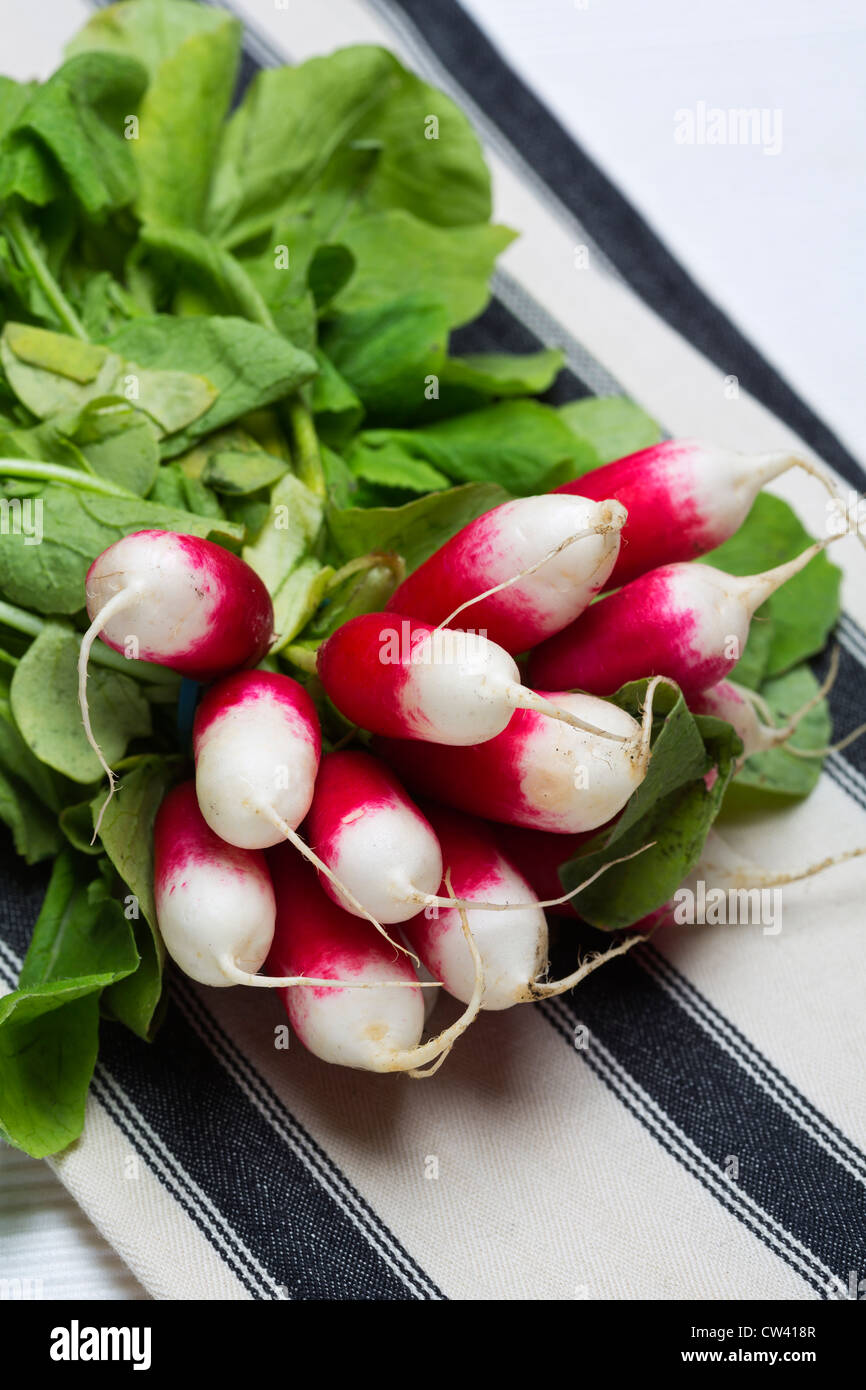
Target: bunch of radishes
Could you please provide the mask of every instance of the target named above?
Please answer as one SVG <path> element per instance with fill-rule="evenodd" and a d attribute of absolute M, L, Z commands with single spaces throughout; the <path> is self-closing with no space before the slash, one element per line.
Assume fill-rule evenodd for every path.
<path fill-rule="evenodd" d="M 784 454 L 749 459 L 687 441 L 664 443 L 605 466 L 549 495 L 508 502 L 468 524 L 396 588 L 385 612 L 356 616 L 319 647 L 316 673 L 334 706 L 373 742 L 322 756 L 318 716 L 308 692 L 291 676 L 257 668 L 274 640 L 269 592 L 245 562 L 210 542 L 163 532 L 130 534 L 97 557 L 87 576 L 87 609 L 93 623 L 82 645 L 80 690 L 85 728 L 97 752 L 86 703 L 87 659 L 94 638 L 141 657 L 210 684 L 197 710 L 194 729 L 195 779 L 169 792 L 156 819 L 154 878 L 158 920 L 167 949 L 186 974 L 206 984 L 279 986 L 296 1033 L 319 1058 L 375 1071 L 412 1070 L 438 1062 L 481 1008 L 500 1009 L 570 988 L 591 968 L 634 943 L 633 935 L 562 982 L 545 982 L 548 946 L 545 906 L 560 906 L 556 869 L 574 855 L 576 843 L 616 817 L 646 775 L 651 756 L 653 679 L 640 722 L 603 696 L 646 676 L 675 682 L 691 705 L 728 718 L 744 741 L 744 757 L 784 732 L 764 730 L 747 695 L 725 680 L 743 649 L 754 610 L 828 542 L 817 542 L 791 563 L 745 579 L 690 562 L 737 531 L 762 484 L 800 461 Z M 467 1007 L 455 1024 L 424 1045 L 425 997 L 412 960 Z M 526 685 L 514 656 L 530 651 Z"/>

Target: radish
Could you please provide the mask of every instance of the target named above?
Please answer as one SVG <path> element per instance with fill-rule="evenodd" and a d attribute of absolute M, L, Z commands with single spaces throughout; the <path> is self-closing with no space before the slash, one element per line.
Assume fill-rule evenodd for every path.
<path fill-rule="evenodd" d="M 94 838 L 117 781 L 92 732 L 86 693 L 88 659 L 93 642 L 98 636 L 113 650 L 164 666 L 197 680 L 209 680 L 238 668 L 254 665 L 264 657 L 273 639 L 273 608 L 267 589 L 251 567 L 223 547 L 196 537 L 152 530 L 133 533 L 112 544 L 96 558 L 87 573 L 85 585 L 87 614 L 92 621 L 82 640 L 79 659 L 79 700 L 86 737 L 109 779 L 109 793 L 98 817 Z"/>
<path fill-rule="evenodd" d="M 550 894 L 554 903 L 539 902 L 531 890 L 524 896 L 531 901 L 511 896 L 507 902 L 497 890 L 488 901 L 479 893 L 436 894 L 443 877 L 443 857 L 436 829 L 445 811 L 434 807 L 429 817 L 413 803 L 390 768 L 379 759 L 361 751 L 335 751 L 325 756 L 320 767 L 307 824 L 310 844 L 345 888 L 337 889 L 333 880 L 323 879 L 322 887 L 332 900 L 349 912 L 356 912 L 352 902 L 360 902 L 381 923 L 405 922 L 416 915 L 421 907 L 497 911 L 561 906 L 565 896 L 558 881 Z M 459 818 L 469 826 L 479 823 Z"/>
<path fill-rule="evenodd" d="M 229 846 L 206 825 L 198 806 L 193 781 L 179 785 L 165 797 L 156 818 L 154 830 L 154 888 L 158 926 L 169 954 L 188 976 L 207 985 L 226 986 L 249 981 L 263 964 L 273 940 L 276 908 L 271 880 L 263 853 Z"/>
<path fill-rule="evenodd" d="M 249 849 L 264 849 L 285 839 L 282 820 L 294 829 L 303 821 L 309 809 L 321 754 L 321 735 L 315 708 L 305 688 L 287 675 L 259 670 L 235 673 L 211 686 L 197 708 L 193 731 L 193 752 L 196 768 L 196 786 L 202 814 L 215 833 L 230 844 Z"/>
<path fill-rule="evenodd" d="M 784 744 L 796 730 L 800 716 L 795 716 L 785 728 L 779 729 L 763 723 L 760 717 L 754 693 L 730 681 L 723 680 L 690 699 L 690 708 L 696 713 L 716 717 L 732 725 L 743 744 L 743 751 L 737 762 L 737 770 L 753 755 Z"/>
<path fill-rule="evenodd" d="M 539 978 L 547 966 L 548 936 L 542 902 L 537 901 L 528 882 L 501 851 L 492 828 L 471 817 L 442 807 L 425 804 L 425 811 L 439 838 L 453 891 L 465 904 L 471 937 L 480 953 L 485 979 L 484 1009 L 498 1010 L 570 990 L 607 959 L 631 948 L 635 940 L 597 955 L 563 980 L 545 981 Z M 403 926 L 404 934 L 434 978 L 440 981 L 448 992 L 465 1003 L 473 993 L 474 968 L 461 927 L 459 909 L 447 904 L 445 909 L 430 907 Z M 573 892 L 573 897 L 621 859 L 605 864 Z M 505 910 L 495 915 L 486 910 L 493 901 L 503 905 Z"/>
<path fill-rule="evenodd" d="M 87 611 L 92 623 L 85 639 L 89 647 L 97 634 L 112 649 L 126 655 L 133 637 L 136 657 L 165 666 L 202 682 L 261 661 L 273 640 L 273 607 L 266 587 L 250 566 L 226 549 L 201 538 L 160 531 L 142 531 L 124 537 L 107 548 L 90 566 L 85 582 Z"/>
<path fill-rule="evenodd" d="M 618 555 L 620 532 L 626 520 L 626 510 L 617 502 L 602 499 L 590 503 L 580 496 L 557 498 L 551 494 L 510 501 L 470 522 L 399 585 L 386 606 L 389 612 L 408 615 L 435 625 L 455 626 L 455 618 L 468 609 L 473 627 L 510 653 L 522 652 L 575 620 L 604 586 Z"/>
<path fill-rule="evenodd" d="M 409 960 L 392 952 L 381 938 L 370 934 L 355 917 L 345 912 L 324 893 L 313 870 L 286 845 L 268 854 L 278 904 L 276 930 L 269 963 L 272 969 L 293 978 L 303 976 L 347 980 L 369 986 L 364 989 L 305 987 L 286 989 L 281 998 L 301 1043 L 322 1060 L 374 1072 L 408 1071 L 415 1076 L 431 1074 L 479 1012 L 484 992 L 484 978 L 478 953 L 464 921 L 465 939 L 475 964 L 475 985 L 467 1008 L 454 1024 L 422 1045 L 425 1016 L 421 987 Z M 430 1071 L 418 1071 L 432 1062 Z"/>
<path fill-rule="evenodd" d="M 239 672 L 215 684 L 206 693 L 196 713 L 193 736 L 198 801 L 205 821 L 226 843 L 246 849 L 263 849 L 287 840 L 331 881 L 354 910 L 382 931 L 381 923 L 358 901 L 296 831 L 310 809 L 321 755 L 321 735 L 314 704 L 303 687 L 289 676 L 264 671 Z"/>
<path fill-rule="evenodd" d="M 607 723 L 598 728 L 567 709 L 559 708 L 521 684 L 518 666 L 507 652 L 478 633 L 431 627 L 430 623 L 387 613 L 372 613 L 352 618 L 324 641 L 317 653 L 317 671 L 327 694 L 344 716 L 371 733 L 453 746 L 470 746 L 493 738 L 505 729 L 517 709 L 531 709 L 598 736 L 615 739 L 619 736 Z"/>
<path fill-rule="evenodd" d="M 810 749 L 793 746 L 789 741 L 806 715 L 823 699 L 834 682 L 838 667 L 838 648 L 833 653 L 827 677 L 815 694 L 780 728 L 772 724 L 772 714 L 765 700 L 756 692 L 730 681 L 721 681 L 693 699 L 691 706 L 696 713 L 711 715 L 731 724 L 743 743 L 743 752 L 738 761 L 738 770 L 747 759 L 755 754 L 784 746 L 787 752 L 802 758 L 819 758 L 848 746 L 866 732 L 866 724 L 859 726 L 841 740 L 825 747 Z M 769 722 L 764 724 L 761 715 Z"/>
<path fill-rule="evenodd" d="M 536 904 L 529 884 L 499 851 L 490 828 L 470 817 L 438 806 L 424 806 L 451 874 L 452 891 L 464 902 L 474 897 L 502 904 L 515 904 L 503 912 L 475 911 L 467 903 L 469 928 L 483 962 L 485 981 L 484 1010 L 500 1010 L 531 997 L 528 989 L 547 963 L 548 935 L 544 911 Z M 460 910 L 454 906 L 429 907 L 404 924 L 404 935 L 433 977 L 441 982 L 449 993 L 466 1004 L 474 992 L 474 965 L 461 928 Z"/>
<path fill-rule="evenodd" d="M 768 482 L 796 466 L 817 477 L 833 496 L 837 496 L 833 483 L 818 467 L 785 451 L 748 456 L 695 440 L 667 440 L 600 467 L 554 490 L 559 494 L 578 494 L 583 498 L 618 499 L 628 512 L 618 556 L 604 587 L 616 588 L 655 568 L 706 554 L 731 537 L 745 520 L 760 489 Z"/>
<path fill-rule="evenodd" d="M 494 834 L 500 850 L 527 881 L 538 896 L 550 900 L 563 893 L 559 872 L 561 867 L 578 853 L 579 848 L 607 827 L 598 827 L 586 832 L 569 835 L 494 822 Z M 547 909 L 555 915 L 575 918 L 578 914 L 573 903 L 569 901 Z"/>
<path fill-rule="evenodd" d="M 154 889 L 158 926 L 169 955 L 189 977 L 203 984 L 220 987 L 241 984 L 270 988 L 309 984 L 309 975 L 269 977 L 256 974 L 271 949 L 277 917 L 273 886 L 264 853 L 229 845 L 211 829 L 200 812 L 194 783 L 190 780 L 168 792 L 161 805 L 154 825 Z M 331 976 L 313 981 L 322 988 L 359 987 L 356 981 L 335 981 Z"/>
<path fill-rule="evenodd" d="M 598 695 L 610 695 L 628 682 L 661 673 L 677 683 L 688 701 L 726 677 L 743 654 L 753 614 L 780 586 L 799 572 L 830 542 L 826 540 L 815 543 L 794 559 L 763 573 L 739 578 L 704 564 L 676 563 L 651 571 L 596 603 L 573 624 L 535 649 L 530 658 L 529 679 L 534 686 L 564 689 L 574 686 Z"/>
<path fill-rule="evenodd" d="M 617 706 L 584 694 L 555 694 L 550 697 L 567 709 L 588 718 L 618 735 L 620 742 L 610 742 L 550 720 L 532 710 L 519 710 L 501 735 L 473 747 L 444 747 L 418 740 L 377 738 L 372 746 L 391 764 L 413 792 L 487 819 L 565 834 L 575 834 L 601 827 L 620 811 L 646 774 L 650 758 L 653 693 L 657 683 L 650 682 L 641 724 Z"/>
<path fill-rule="evenodd" d="M 325 756 L 319 770 L 306 831 L 312 848 L 339 878 L 382 924 L 401 922 L 416 914 L 442 882 L 443 864 L 438 839 L 429 822 L 409 798 L 388 766 L 364 751 L 335 751 Z M 347 911 L 354 910 L 343 894 L 326 878 L 321 883 L 326 894 Z"/>

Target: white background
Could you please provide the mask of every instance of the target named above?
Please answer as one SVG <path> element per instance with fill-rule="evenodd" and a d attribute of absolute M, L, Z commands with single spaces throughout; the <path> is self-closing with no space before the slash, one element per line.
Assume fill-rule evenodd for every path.
<path fill-rule="evenodd" d="M 463 0 L 511 63 L 650 222 L 693 275 L 854 451 L 866 456 L 862 324 L 866 302 L 866 190 L 863 185 L 866 162 L 866 8 L 857 0 L 742 0 L 555 0 Z M 0 1149 L 0 1261 L 4 1274 L 48 1274 L 46 1297 L 141 1297 L 138 1286 L 42 1164 Z M 62 45 L 90 11 L 78 0 L 23 6 L 16 0 L 0 0 L 1 70 L 18 78 L 47 75 L 60 60 Z M 782 111 L 782 149 L 773 157 L 754 147 L 682 146 L 674 140 L 675 112 L 701 103 L 717 107 L 756 107 Z"/>
<path fill-rule="evenodd" d="M 625 0 L 463 0 L 465 7 L 565 126 L 635 204 L 698 281 L 860 458 L 866 457 L 866 411 L 863 380 L 866 295 L 866 4 L 853 0 Z M 44 5 L 0 0 L 3 71 L 18 78 L 47 74 L 59 60 L 63 43 L 90 11 L 82 0 L 53 0 L 49 26 Z M 701 103 L 709 107 L 779 109 L 782 120 L 782 151 L 773 157 L 752 146 L 685 146 L 674 141 L 675 112 Z"/>
<path fill-rule="evenodd" d="M 702 286 L 861 459 L 866 455 L 866 410 L 864 384 L 864 325 L 866 294 L 866 5 L 856 0 L 622 0 L 463 0 L 464 6 L 593 159 L 622 190 Z M 780 109 L 782 118 L 782 152 L 772 157 L 751 146 L 685 146 L 674 141 L 675 111 L 695 108 L 702 100 L 707 107 Z"/>

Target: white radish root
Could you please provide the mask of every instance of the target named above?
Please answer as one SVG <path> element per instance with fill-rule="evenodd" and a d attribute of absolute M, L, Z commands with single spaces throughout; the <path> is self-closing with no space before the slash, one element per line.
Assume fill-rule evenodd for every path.
<path fill-rule="evenodd" d="M 139 593 L 132 585 L 118 592 L 101 608 L 82 638 L 78 662 L 78 696 L 85 736 L 108 779 L 108 792 L 100 808 L 95 824 L 91 844 L 95 843 L 106 810 L 113 797 L 118 779 L 108 763 L 92 730 L 87 693 L 88 666 L 90 653 L 94 642 L 114 615 L 138 599 Z"/>
<path fill-rule="evenodd" d="M 410 957 L 416 965 L 421 964 L 417 956 L 403 945 L 393 939 L 373 914 L 368 911 L 292 827 L 278 814 L 274 808 L 256 796 L 254 787 L 249 783 L 252 801 L 262 815 L 321 873 L 327 878 L 351 906 L 353 911 L 370 922 L 395 950 Z"/>
<path fill-rule="evenodd" d="M 456 1021 L 431 1040 L 414 1048 L 391 1054 L 393 1064 L 386 1070 L 408 1070 L 410 1076 L 416 1079 L 425 1079 L 434 1074 L 442 1064 L 456 1041 L 476 1018 L 483 1003 L 485 984 L 483 962 L 470 930 L 465 910 L 461 906 L 459 910 L 463 934 L 472 956 L 475 973 L 475 982 L 472 996 L 465 1010 Z M 446 886 L 451 889 L 450 873 L 445 875 Z"/>
<path fill-rule="evenodd" d="M 629 935 L 617 944 L 604 951 L 590 953 L 573 973 L 557 981 L 550 982 L 538 980 L 532 983 L 528 997 L 533 1000 L 541 1000 L 557 996 L 574 988 L 592 973 L 611 960 L 625 954 L 637 945 L 649 940 L 653 932 Z"/>
<path fill-rule="evenodd" d="M 656 842 L 651 841 L 632 852 L 608 862 L 595 871 L 590 877 L 570 891 L 557 898 L 527 902 L 510 902 L 495 903 L 486 901 L 452 898 L 414 891 L 409 895 L 419 906 L 452 908 L 457 907 L 470 910 L 505 911 L 560 906 L 572 900 L 612 867 L 635 858 L 654 846 Z"/>

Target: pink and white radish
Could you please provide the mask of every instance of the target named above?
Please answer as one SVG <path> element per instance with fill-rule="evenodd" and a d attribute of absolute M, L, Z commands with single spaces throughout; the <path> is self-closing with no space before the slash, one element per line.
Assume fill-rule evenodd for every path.
<path fill-rule="evenodd" d="M 315 707 L 305 688 L 287 675 L 258 670 L 232 674 L 208 688 L 196 711 L 193 732 L 193 752 L 196 768 L 196 787 L 202 813 L 210 827 L 228 843 L 244 848 L 261 849 L 279 843 L 285 836 L 282 822 L 294 829 L 304 820 L 310 806 L 321 755 L 321 735 Z"/>
<path fill-rule="evenodd" d="M 592 503 L 579 496 L 559 497 L 550 494 L 510 501 L 470 522 L 398 586 L 387 605 L 388 611 L 420 619 L 433 625 L 471 626 L 510 653 L 522 652 L 575 620 L 604 585 L 618 556 L 620 532 L 626 520 L 626 511 L 618 502 L 602 499 Z"/>
<path fill-rule="evenodd" d="M 502 823 L 494 823 L 493 830 L 498 847 L 531 886 L 536 896 L 548 900 L 548 911 L 557 916 L 577 917 L 576 905 L 570 900 L 553 906 L 551 901 L 564 894 L 559 874 L 560 868 L 577 854 L 586 843 L 607 827 L 601 826 L 582 833 L 568 835 Z"/>
<path fill-rule="evenodd" d="M 749 456 L 691 439 L 666 441 L 602 466 L 556 489 L 557 494 L 574 494 L 599 500 L 616 498 L 624 505 L 628 514 L 617 559 L 604 587 L 616 588 L 653 569 L 706 554 L 734 534 L 746 518 L 759 491 L 767 483 L 797 466 L 819 479 L 832 495 L 836 495 L 834 484 L 818 467 L 785 451 Z"/>
<path fill-rule="evenodd" d="M 273 640 L 273 606 L 266 587 L 249 565 L 222 547 L 197 537 L 151 530 L 130 534 L 108 547 L 91 565 L 85 580 L 86 607 L 91 623 L 82 640 L 79 659 L 79 700 L 86 737 L 109 779 L 108 805 L 116 781 L 92 731 L 86 693 L 88 658 L 96 637 L 117 652 L 161 665 L 203 682 L 261 661 Z"/>
<path fill-rule="evenodd" d="M 599 727 L 587 724 L 569 708 L 560 708 L 520 683 L 518 666 L 507 652 L 477 633 L 434 627 L 423 621 L 389 613 L 371 613 L 351 619 L 326 639 L 317 652 L 317 672 L 328 696 L 345 717 L 371 733 L 453 746 L 470 746 L 493 738 L 504 730 L 516 711 L 528 709 L 603 737 L 617 737 L 604 724 Z"/>
<path fill-rule="evenodd" d="M 511 895 L 507 908 L 499 890 L 488 900 L 475 891 L 464 896 L 458 887 L 446 896 L 442 892 L 443 858 L 435 827 L 447 813 L 437 806 L 433 823 L 412 801 L 389 766 L 363 751 L 336 751 L 323 757 L 306 826 L 311 847 L 336 877 L 321 879 L 324 890 L 339 906 L 354 914 L 357 901 L 382 924 L 404 922 L 418 914 L 419 908 L 470 909 L 474 912 L 510 912 L 525 908 L 530 914 L 549 905 L 560 906 L 565 895 L 558 882 L 552 893 L 553 903 L 539 902 L 531 891 L 525 899 Z M 489 832 L 482 826 L 479 833 L 489 839 Z M 478 823 L 459 817 L 469 827 Z"/>
<path fill-rule="evenodd" d="M 168 953 L 190 978 L 217 988 L 240 984 L 271 988 L 310 984 L 309 975 L 270 977 L 257 974 L 272 946 L 276 917 L 274 890 L 263 852 L 230 845 L 210 828 L 201 813 L 193 781 L 175 787 L 166 795 L 157 814 L 154 829 L 154 893 L 158 925 Z M 324 990 L 338 987 L 331 974 L 315 982 Z M 358 988 L 358 981 L 340 981 L 340 988 Z"/>
<path fill-rule="evenodd" d="M 833 653 L 828 675 L 814 695 L 781 726 L 772 724 L 772 714 L 767 703 L 757 692 L 727 680 L 722 680 L 693 699 L 691 705 L 694 712 L 714 716 L 731 724 L 743 743 L 743 751 L 738 761 L 739 768 L 750 756 L 784 746 L 788 753 L 803 758 L 819 758 L 848 746 L 866 732 L 866 724 L 859 726 L 839 741 L 825 747 L 805 748 L 794 746 L 790 741 L 805 717 L 823 700 L 834 681 L 838 668 L 838 648 Z"/>
<path fill-rule="evenodd" d="M 158 924 L 168 953 L 188 976 L 206 985 L 223 986 L 249 982 L 260 968 L 270 949 L 275 927 L 275 901 L 271 880 L 263 853 L 230 846 L 207 825 L 199 810 L 194 783 L 188 781 L 168 793 L 157 814 L 154 830 L 154 891 Z"/>
<path fill-rule="evenodd" d="M 402 922 L 413 916 L 439 887 L 444 870 L 438 839 L 428 820 L 412 802 L 389 767 L 364 751 L 337 751 L 326 755 L 320 766 L 306 829 L 311 848 L 382 924 Z M 322 889 L 343 908 L 352 912 L 352 904 L 330 879 L 322 878 Z"/>
<path fill-rule="evenodd" d="M 490 829 L 478 820 L 440 806 L 424 805 L 436 834 L 455 896 L 465 902 L 470 932 L 483 962 L 485 981 L 484 1010 L 500 1010 L 531 997 L 530 986 L 546 966 L 548 947 L 547 925 L 543 909 L 532 901 L 536 898 L 529 884 L 499 851 Z M 460 911 L 456 906 L 430 907 L 404 924 L 404 935 L 434 978 L 440 981 L 448 992 L 466 1004 L 474 990 L 474 964 L 462 930 Z M 473 898 L 510 906 L 503 912 L 478 911 L 469 906 Z"/>
<path fill-rule="evenodd" d="M 471 937 L 480 954 L 485 978 L 484 1010 L 498 1010 L 569 991 L 605 961 L 623 953 L 636 943 L 632 939 L 592 956 L 563 980 L 549 981 L 540 978 L 547 967 L 548 933 L 542 902 L 537 901 L 528 882 L 501 851 L 492 828 L 474 818 L 439 806 L 425 804 L 425 811 L 439 838 L 452 892 L 464 903 Z M 428 908 L 403 926 L 404 934 L 434 978 L 464 1003 L 472 996 L 474 971 L 457 906 Z M 573 892 L 578 894 L 621 859 L 605 864 Z M 503 912 L 489 912 L 490 903 L 502 904 Z"/>
<path fill-rule="evenodd" d="M 471 747 L 446 747 L 418 740 L 377 738 L 372 745 L 394 768 L 412 792 L 487 819 L 568 835 L 598 829 L 618 813 L 644 778 L 649 764 L 652 727 L 652 700 L 655 682 L 650 682 L 641 725 L 619 706 L 582 694 L 553 694 L 549 698 L 617 736 L 617 743 L 550 720 L 532 710 L 518 710 L 508 727 L 496 737 Z"/>
<path fill-rule="evenodd" d="M 273 639 L 273 607 L 267 590 L 253 568 L 224 548 L 198 537 L 158 531 L 141 531 L 124 537 L 107 548 L 90 566 L 85 581 L 87 612 L 93 623 L 88 636 L 99 636 L 110 648 L 124 654 L 133 642 L 136 657 L 165 666 L 202 682 L 261 661 Z"/>
<path fill-rule="evenodd" d="M 208 826 L 227 843 L 246 849 L 263 849 L 287 840 L 332 881 L 354 910 L 382 930 L 380 922 L 359 902 L 296 832 L 310 809 L 321 755 L 321 735 L 314 704 L 302 685 L 286 675 L 262 671 L 238 672 L 213 685 L 206 693 L 196 713 L 193 736 L 198 802 Z"/>
<path fill-rule="evenodd" d="M 810 750 L 799 749 L 788 744 L 802 718 L 817 701 L 811 701 L 781 728 L 762 721 L 759 711 L 769 717 L 768 708 L 756 693 L 724 679 L 692 699 L 691 707 L 695 713 L 714 716 L 731 724 L 743 743 L 743 751 L 738 760 L 738 769 L 750 756 L 782 746 L 788 745 L 788 751 L 799 756 L 822 756 L 828 749 Z"/>
<path fill-rule="evenodd" d="M 742 656 L 754 612 L 788 580 L 801 571 L 829 542 L 820 540 L 792 560 L 760 574 L 740 578 L 705 564 L 677 563 L 653 570 L 594 604 L 572 625 L 536 648 L 530 657 L 529 678 L 534 686 L 563 689 L 573 687 L 608 696 L 628 682 L 660 673 L 678 683 L 688 701 L 726 677 Z"/>
<path fill-rule="evenodd" d="M 431 1074 L 418 1069 L 431 1065 L 433 1071 L 479 1012 L 484 994 L 484 977 L 478 953 L 466 929 L 465 941 L 475 963 L 475 985 L 467 1008 L 457 1021 L 427 1043 L 421 1043 L 425 1019 L 423 992 L 409 960 L 390 949 L 382 938 L 370 933 L 356 917 L 345 912 L 324 893 L 314 871 L 287 845 L 268 853 L 277 901 L 277 925 L 269 961 L 270 969 L 290 977 L 304 976 L 354 982 L 368 987 L 353 989 L 310 986 L 286 989 L 282 998 L 293 1027 L 304 1046 L 324 1061 L 375 1072 L 409 1071 L 414 1076 Z M 391 988 L 387 985 L 416 987 Z"/>

